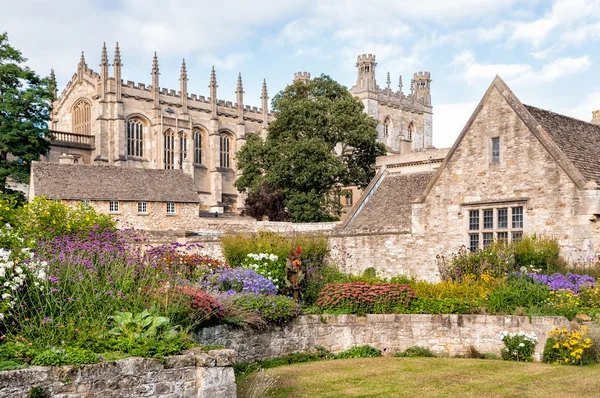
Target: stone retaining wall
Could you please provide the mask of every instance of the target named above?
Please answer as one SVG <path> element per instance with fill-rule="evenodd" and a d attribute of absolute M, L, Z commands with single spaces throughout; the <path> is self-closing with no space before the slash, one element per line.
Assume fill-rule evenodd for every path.
<path fill-rule="evenodd" d="M 232 365 L 235 361 L 235 352 L 231 350 L 215 350 L 205 353 L 199 349 L 192 349 L 183 355 L 168 357 L 163 363 L 160 359 L 130 358 L 83 366 L 41 367 L 36 366 L 24 369 L 0 372 L 0 398 L 26 398 L 32 387 L 42 387 L 47 397 L 74 398 L 104 397 L 117 398 L 144 397 L 173 398 L 236 398 L 236 384 Z"/>
<path fill-rule="evenodd" d="M 438 354 L 453 356 L 466 354 L 471 346 L 483 353 L 488 352 L 499 354 L 504 345 L 499 336 L 501 331 L 535 333 L 539 339 L 535 353 L 536 359 L 540 360 L 548 331 L 557 326 L 566 326 L 570 323 L 565 317 L 537 317 L 470 315 L 431 315 L 388 314 L 359 317 L 353 315 L 309 315 L 300 317 L 284 327 L 278 327 L 261 332 L 239 329 L 223 325 L 202 329 L 195 338 L 202 344 L 217 344 L 236 350 L 239 362 L 249 362 L 280 357 L 298 351 L 306 351 L 316 346 L 322 346 L 333 352 L 339 352 L 357 346 L 366 344 L 383 350 L 385 355 L 390 355 L 412 346 L 426 347 Z"/>

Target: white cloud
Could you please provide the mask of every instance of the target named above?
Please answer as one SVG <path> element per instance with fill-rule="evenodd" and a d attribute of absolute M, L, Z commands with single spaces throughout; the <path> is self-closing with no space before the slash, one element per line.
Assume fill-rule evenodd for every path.
<path fill-rule="evenodd" d="M 588 55 L 577 58 L 573 58 L 569 57 L 557 59 L 543 66 L 543 68 L 539 71 L 534 71 L 530 70 L 523 74 L 512 80 L 512 84 L 533 85 L 547 83 L 554 81 L 560 78 L 582 72 L 588 69 L 591 65 Z"/>
<path fill-rule="evenodd" d="M 590 121 L 592 117 L 592 111 L 600 110 L 600 89 L 591 93 L 575 107 L 571 108 L 567 108 L 560 111 L 560 113 L 582 120 L 586 121 Z"/>
<path fill-rule="evenodd" d="M 433 137 L 435 146 L 439 148 L 451 147 L 460 134 L 466 124 L 477 106 L 479 102 L 466 102 L 462 103 L 454 103 L 437 105 L 434 107 L 433 126 L 435 132 Z"/>
<path fill-rule="evenodd" d="M 216 69 L 220 69 L 231 70 L 237 67 L 241 64 L 248 59 L 252 57 L 252 53 L 236 53 L 230 54 L 224 57 L 219 57 L 215 54 L 204 54 L 197 58 L 198 63 L 206 65 L 213 65 Z"/>
<path fill-rule="evenodd" d="M 497 74 L 506 79 L 513 77 L 522 75 L 531 71 L 532 67 L 526 64 L 483 64 L 476 62 L 474 54 L 470 51 L 466 51 L 455 56 L 450 66 L 455 70 L 457 70 L 460 77 L 469 83 L 474 83 L 478 80 L 492 80 Z"/>

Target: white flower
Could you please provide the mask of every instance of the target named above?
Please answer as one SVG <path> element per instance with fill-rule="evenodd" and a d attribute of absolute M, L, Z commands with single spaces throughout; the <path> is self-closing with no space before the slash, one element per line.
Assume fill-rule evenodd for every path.
<path fill-rule="evenodd" d="M 278 260 L 278 256 L 273 254 L 270 254 L 269 256 L 269 260 L 272 261 L 276 261 Z"/>
<path fill-rule="evenodd" d="M 6 268 L 0 267 L 0 277 L 5 277 L 6 272 L 5 269 Z"/>
<path fill-rule="evenodd" d="M 3 293 L 2 295 L 2 299 L 5 300 L 11 297 L 11 295 L 7 293 Z"/>
<path fill-rule="evenodd" d="M 523 343 L 519 343 L 519 347 L 525 347 L 525 344 Z"/>
<path fill-rule="evenodd" d="M 23 272 L 22 268 L 18 266 L 15 269 L 16 273 L 18 274 L 22 274 Z"/>

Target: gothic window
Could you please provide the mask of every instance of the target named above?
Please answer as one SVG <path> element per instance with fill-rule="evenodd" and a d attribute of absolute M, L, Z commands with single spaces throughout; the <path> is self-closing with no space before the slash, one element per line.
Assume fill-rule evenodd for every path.
<path fill-rule="evenodd" d="M 489 246 L 494 240 L 505 241 L 516 241 L 522 238 L 523 234 L 524 223 L 523 206 L 516 206 L 512 207 L 502 206 L 496 207 L 489 207 L 481 209 L 472 209 L 468 211 L 468 246 L 471 251 L 476 251 L 483 247 Z"/>
<path fill-rule="evenodd" d="M 142 121 L 138 119 L 134 118 L 127 121 L 127 156 L 134 156 L 143 157 L 143 131 L 144 127 Z"/>
<path fill-rule="evenodd" d="M 91 105 L 85 100 L 79 100 L 72 109 L 72 129 L 74 133 L 78 134 L 91 135 Z"/>
<path fill-rule="evenodd" d="M 194 163 L 199 164 L 203 163 L 202 162 L 202 141 L 203 137 L 202 132 L 200 129 L 194 129 L 193 131 L 194 149 Z"/>
<path fill-rule="evenodd" d="M 172 130 L 167 129 L 164 134 L 164 164 L 165 169 L 174 169 L 175 145 L 175 136 Z"/>
<path fill-rule="evenodd" d="M 184 132 L 182 131 L 180 132 L 179 133 L 179 167 L 183 169 L 183 162 L 187 157 L 187 138 Z"/>
<path fill-rule="evenodd" d="M 392 127 L 392 123 L 390 118 L 388 116 L 385 120 L 384 125 L 384 136 L 387 137 L 388 137 L 389 131 L 390 131 Z"/>
<path fill-rule="evenodd" d="M 230 168 L 230 152 L 231 140 L 228 134 L 220 134 L 220 166 L 226 168 Z"/>
<path fill-rule="evenodd" d="M 413 122 L 412 121 L 409 125 L 408 130 L 408 135 L 407 139 L 412 141 L 415 131 L 415 126 Z"/>

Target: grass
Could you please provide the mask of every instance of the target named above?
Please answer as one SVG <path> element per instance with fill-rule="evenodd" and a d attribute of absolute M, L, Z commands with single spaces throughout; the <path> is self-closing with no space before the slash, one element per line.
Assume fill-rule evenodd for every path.
<path fill-rule="evenodd" d="M 278 378 L 278 386 L 271 396 L 276 397 L 421 397 L 541 397 L 545 398 L 575 396 L 596 396 L 600 390 L 600 365 L 582 367 L 556 366 L 538 363 L 522 363 L 501 361 L 446 358 L 401 358 L 386 357 L 317 362 L 280 367 L 267 370 L 267 374 Z M 240 388 L 243 392 L 245 381 Z"/>

